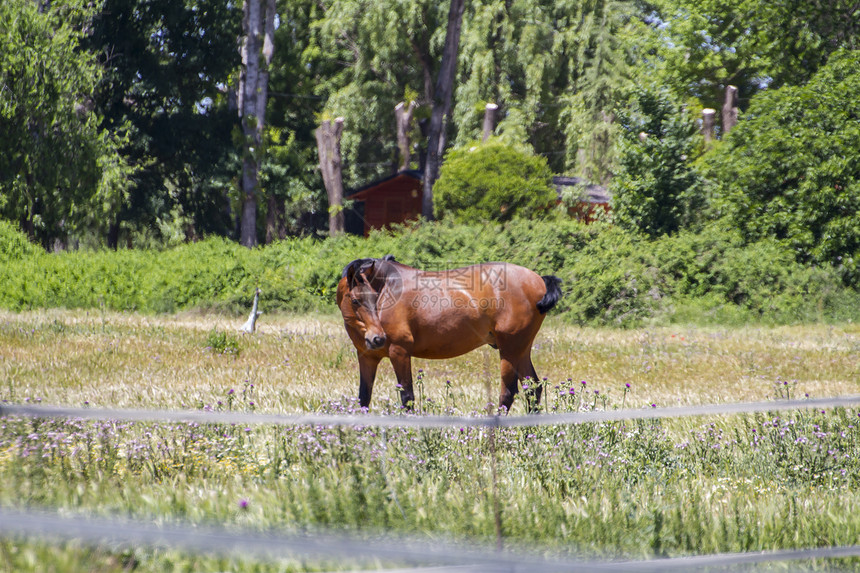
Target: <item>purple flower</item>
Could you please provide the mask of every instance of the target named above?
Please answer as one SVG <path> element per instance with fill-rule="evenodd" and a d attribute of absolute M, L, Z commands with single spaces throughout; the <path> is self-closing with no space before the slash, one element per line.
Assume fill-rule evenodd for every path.
<path fill-rule="evenodd" d="M 249 503 L 247 499 L 240 499 L 238 503 L 239 508 L 242 510 L 246 510 L 248 506 L 248 502 Z"/>
<path fill-rule="evenodd" d="M 631 384 L 630 383 L 626 383 L 625 386 L 625 387 L 629 389 L 631 386 Z"/>
<path fill-rule="evenodd" d="M 575 390 L 572 388 L 569 389 L 569 393 L 571 396 L 575 395 Z"/>
<path fill-rule="evenodd" d="M 233 395 L 235 392 L 235 390 L 231 388 L 231 389 L 228 390 L 227 395 Z"/>

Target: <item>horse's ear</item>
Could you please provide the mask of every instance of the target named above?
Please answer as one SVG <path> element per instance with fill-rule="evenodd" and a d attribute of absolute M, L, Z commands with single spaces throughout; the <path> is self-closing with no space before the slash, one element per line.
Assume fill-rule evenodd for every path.
<path fill-rule="evenodd" d="M 366 272 L 366 276 L 373 277 L 375 273 L 374 274 L 374 269 L 376 261 L 375 259 L 363 259 L 361 264 L 358 269 L 358 273 L 365 274 Z"/>
<path fill-rule="evenodd" d="M 344 269 L 341 276 L 347 278 L 347 284 L 350 289 L 356 286 L 357 282 L 357 275 L 369 271 L 373 268 L 375 261 L 374 259 L 357 259 L 348 264 Z"/>
<path fill-rule="evenodd" d="M 359 270 L 363 262 L 363 259 L 358 259 L 351 262 L 344 268 L 342 274 L 342 278 L 347 278 L 347 285 L 351 290 L 355 285 L 355 275 Z"/>
<path fill-rule="evenodd" d="M 388 254 L 382 257 L 382 261 L 387 261 L 396 262 L 394 255 Z"/>

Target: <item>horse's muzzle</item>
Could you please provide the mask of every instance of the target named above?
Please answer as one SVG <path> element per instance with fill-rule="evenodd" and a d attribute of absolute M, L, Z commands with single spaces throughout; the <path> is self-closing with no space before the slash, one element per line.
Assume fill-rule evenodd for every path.
<path fill-rule="evenodd" d="M 365 338 L 366 347 L 370 350 L 375 350 L 381 348 L 385 344 L 386 340 L 385 335 L 373 335 L 375 336 Z"/>

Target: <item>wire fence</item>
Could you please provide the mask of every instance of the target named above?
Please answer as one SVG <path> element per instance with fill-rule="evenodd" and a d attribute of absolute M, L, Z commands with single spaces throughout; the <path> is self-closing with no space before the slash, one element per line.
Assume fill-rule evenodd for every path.
<path fill-rule="evenodd" d="M 98 420 L 117 420 L 151 422 L 194 422 L 204 424 L 230 424 L 257 425 L 262 424 L 295 425 L 399 427 L 437 428 L 484 427 L 521 427 L 576 424 L 643 419 L 654 419 L 773 412 L 808 409 L 860 406 L 860 395 L 838 397 L 682 406 L 672 407 L 594 411 L 514 416 L 428 416 L 407 414 L 383 415 L 357 414 L 353 415 L 307 414 L 269 414 L 249 412 L 189 411 L 132 409 L 88 408 L 0 404 L 0 416 L 21 416 L 43 418 L 74 418 Z"/>
<path fill-rule="evenodd" d="M 684 571 L 790 561 L 860 557 L 860 545 L 789 550 L 722 554 L 633 561 L 608 561 L 565 559 L 550 559 L 515 551 L 495 551 L 469 544 L 403 537 L 386 533 L 386 540 L 363 538 L 330 532 L 307 534 L 291 534 L 268 531 L 231 530 L 226 528 L 187 523 L 156 524 L 148 522 L 77 515 L 60 515 L 43 512 L 0 508 L 0 536 L 72 541 L 115 548 L 133 548 L 141 545 L 179 549 L 199 554 L 248 557 L 267 559 L 306 557 L 325 559 L 340 558 L 355 563 L 362 559 L 383 561 L 394 564 L 408 564 L 415 567 L 442 566 L 446 572 L 469 571 L 520 573 L 603 571 L 630 572 Z"/>
<path fill-rule="evenodd" d="M 860 557 L 860 545 L 711 555 L 637 561 L 552 560 L 520 552 L 492 550 L 473 545 L 405 538 L 386 533 L 385 540 L 353 537 L 334 532 L 322 531 L 312 534 L 290 534 L 268 531 L 243 531 L 186 523 L 156 525 L 150 522 L 80 516 L 62 516 L 41 511 L 0 508 L 0 536 L 76 540 L 90 544 L 129 547 L 144 545 L 163 546 L 205 554 L 256 556 L 264 559 L 301 556 L 351 559 L 364 558 L 414 566 L 445 566 L 440 571 L 540 572 L 545 571 L 682 571 L 788 561 Z M 737 403 L 514 416 L 453 417 L 447 416 L 389 415 L 265 414 L 261 413 L 93 408 L 0 404 L 0 416 L 155 422 L 186 422 L 206 424 L 257 424 L 377 427 L 458 428 L 469 426 L 496 428 L 578 424 L 627 420 L 711 416 L 859 406 L 860 395 L 827 398 Z"/>

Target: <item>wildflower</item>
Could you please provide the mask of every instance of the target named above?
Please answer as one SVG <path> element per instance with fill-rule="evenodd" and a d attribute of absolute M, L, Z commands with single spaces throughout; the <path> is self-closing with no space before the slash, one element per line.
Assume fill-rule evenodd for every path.
<path fill-rule="evenodd" d="M 234 394 L 235 392 L 235 390 L 231 388 L 231 389 L 228 390 L 227 395 L 230 396 Z"/>
<path fill-rule="evenodd" d="M 238 505 L 241 510 L 246 510 L 248 506 L 248 500 L 243 498 L 239 500 Z"/>
<path fill-rule="evenodd" d="M 656 403 L 652 403 L 651 406 L 652 408 L 656 408 L 657 407 Z"/>
<path fill-rule="evenodd" d="M 576 392 L 575 391 L 573 388 L 570 388 L 569 391 L 569 393 L 571 396 L 575 395 Z"/>
<path fill-rule="evenodd" d="M 584 388 L 587 384 L 585 380 L 582 380 L 581 383 Z"/>

